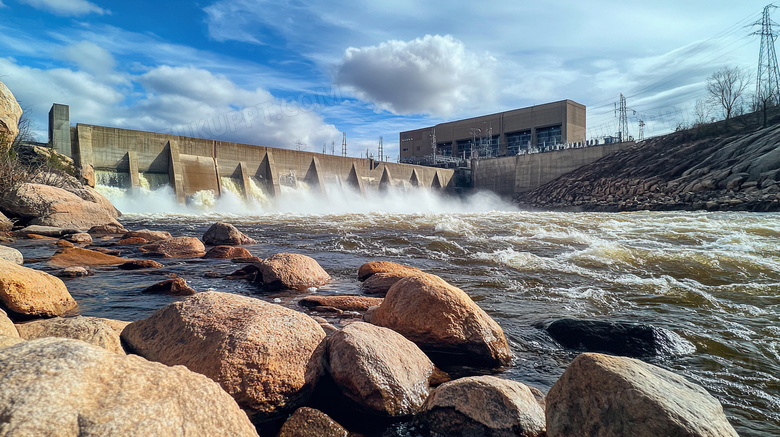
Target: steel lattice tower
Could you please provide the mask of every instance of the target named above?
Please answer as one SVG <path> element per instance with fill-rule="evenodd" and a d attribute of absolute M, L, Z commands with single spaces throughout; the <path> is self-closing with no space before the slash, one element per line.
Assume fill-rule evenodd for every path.
<path fill-rule="evenodd" d="M 343 132 L 342 152 L 342 156 L 347 156 L 347 147 L 346 132 Z"/>
<path fill-rule="evenodd" d="M 756 99 L 762 102 L 777 103 L 780 96 L 780 77 L 774 43 L 777 37 L 773 32 L 772 27 L 773 23 L 770 16 L 770 10 L 778 7 L 771 4 L 764 7 L 762 20 L 753 24 L 755 26 L 760 26 L 761 30 L 753 33 L 752 35 L 761 35 L 761 41 L 757 73 L 756 92 Z"/>
<path fill-rule="evenodd" d="M 619 119 L 619 142 L 627 141 L 629 137 L 627 112 L 626 99 L 621 92 L 619 102 L 615 104 L 615 109 L 616 115 Z"/>

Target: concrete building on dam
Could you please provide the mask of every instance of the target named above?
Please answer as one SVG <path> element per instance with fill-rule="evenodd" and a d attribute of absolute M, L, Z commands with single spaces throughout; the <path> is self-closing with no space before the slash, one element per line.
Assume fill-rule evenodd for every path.
<path fill-rule="evenodd" d="M 430 164 L 431 158 L 436 157 L 437 163 L 460 162 L 475 158 L 491 158 L 520 155 L 540 151 L 552 150 L 556 145 L 571 143 L 586 143 L 586 107 L 569 99 L 555 102 L 466 119 L 443 123 L 430 127 L 401 132 L 399 138 L 401 162 Z"/>

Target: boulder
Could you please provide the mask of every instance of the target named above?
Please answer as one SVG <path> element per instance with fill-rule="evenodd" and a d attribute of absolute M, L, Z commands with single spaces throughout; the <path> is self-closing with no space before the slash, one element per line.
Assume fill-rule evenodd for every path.
<path fill-rule="evenodd" d="M 189 286 L 183 278 L 179 277 L 168 279 L 157 283 L 143 290 L 142 293 L 159 294 L 166 294 L 174 296 L 188 296 L 196 294 L 197 292 Z"/>
<path fill-rule="evenodd" d="M 216 381 L 253 417 L 260 419 L 286 413 L 305 404 L 323 369 L 323 348 L 321 344 L 326 335 L 318 323 L 304 314 L 253 298 L 227 293 L 209 291 L 200 293 L 162 308 L 149 317 L 129 324 L 120 336 L 135 352 L 149 359 L 169 365 L 183 365 Z"/>
<path fill-rule="evenodd" d="M 88 229 L 96 225 L 113 224 L 118 225 L 113 211 L 98 203 L 88 201 L 64 189 L 48 185 L 29 183 L 24 183 L 6 192 L 1 199 L 4 209 L 17 216 L 33 218 L 30 224 L 66 228 Z"/>
<path fill-rule="evenodd" d="M 201 241 L 194 237 L 189 237 L 184 236 L 180 237 L 175 237 L 159 241 L 141 246 L 141 250 L 148 253 L 165 258 L 192 257 L 202 257 L 205 253 L 205 247 Z"/>
<path fill-rule="evenodd" d="M 257 244 L 257 241 L 249 237 L 240 231 L 234 226 L 230 224 L 222 222 L 216 222 L 203 234 L 203 242 L 206 244 L 215 246 L 222 245 L 248 245 Z"/>
<path fill-rule="evenodd" d="M 380 306 L 371 312 L 367 321 L 373 324 L 390 328 L 417 344 L 421 349 L 431 354 L 435 362 L 441 358 L 443 364 L 451 364 L 450 360 L 490 366 L 508 365 L 511 361 L 512 355 L 501 327 L 488 315 L 462 290 L 449 284 L 438 276 L 422 273 L 402 279 L 392 286 Z"/>
<path fill-rule="evenodd" d="M 549 324 L 545 329 L 556 341 L 566 348 L 595 352 L 602 352 L 639 358 L 644 357 L 679 355 L 689 354 L 695 352 L 695 346 L 688 341 L 672 331 L 650 325 L 643 324 L 571 319 L 560 319 Z"/>
<path fill-rule="evenodd" d="M 358 271 L 358 281 L 364 281 L 374 274 L 379 273 L 391 273 L 403 276 L 407 276 L 413 274 L 420 273 L 422 270 L 415 268 L 387 261 L 376 261 L 363 264 Z"/>
<path fill-rule="evenodd" d="M 77 307 L 76 301 L 72 298 L 62 280 L 47 273 L 20 266 L 8 261 L 0 260 L 0 300 L 5 308 L 11 312 L 12 318 L 51 317 L 60 316 Z"/>
<path fill-rule="evenodd" d="M 97 319 L 78 316 L 70 318 L 59 317 L 50 319 L 33 321 L 16 325 L 20 337 L 27 340 L 50 337 L 67 338 L 84 341 L 95 346 L 101 347 L 112 352 L 121 354 L 125 353 L 121 345 L 119 334 L 110 326 Z"/>
<path fill-rule="evenodd" d="M 300 407 L 285 422 L 276 437 L 348 437 L 348 431 L 324 413 L 318 410 L 307 407 Z"/>
<path fill-rule="evenodd" d="M 383 298 L 375 298 L 360 296 L 349 296 L 333 295 L 329 296 L 315 295 L 302 298 L 298 303 L 302 306 L 310 308 L 323 306 L 336 308 L 343 311 L 365 311 L 369 308 L 381 304 Z"/>
<path fill-rule="evenodd" d="M 151 268 L 157 269 L 163 267 L 163 264 L 156 261 L 146 259 L 148 260 L 131 260 L 119 265 L 118 264 L 118 268 L 124 270 L 135 270 Z"/>
<path fill-rule="evenodd" d="M 14 222 L 9 219 L 1 212 L 0 213 L 0 232 L 4 232 L 11 231 L 14 225 Z"/>
<path fill-rule="evenodd" d="M 17 329 L 6 313 L 0 308 L 0 335 L 12 337 L 20 337 Z"/>
<path fill-rule="evenodd" d="M 123 236 L 122 234 L 122 239 L 132 238 L 136 237 L 141 238 L 149 242 L 164 240 L 172 238 L 172 236 L 169 232 L 165 231 L 154 231 L 146 229 L 141 230 L 126 232 Z"/>
<path fill-rule="evenodd" d="M 373 413 L 390 417 L 401 417 L 415 414 L 425 401 L 429 393 L 429 379 L 435 367 L 430 360 L 416 345 L 392 330 L 361 322 L 356 322 L 348 325 L 330 337 L 328 341 L 328 350 L 331 376 L 343 393 L 361 407 Z"/>
<path fill-rule="evenodd" d="M 396 273 L 375 273 L 362 282 L 361 287 L 366 294 L 376 294 L 385 295 L 394 284 L 400 280 L 408 276 L 411 271 L 406 272 Z"/>
<path fill-rule="evenodd" d="M 423 411 L 415 418 L 436 435 L 457 436 L 545 436 L 545 417 L 544 408 L 539 401 L 540 392 L 521 383 L 486 375 L 462 378 L 445 383 L 433 390 L 423 406 Z M 575 433 L 569 435 L 599 435 L 599 434 Z"/>
<path fill-rule="evenodd" d="M 214 382 L 181 366 L 170 367 L 135 356 L 114 354 L 104 349 L 71 339 L 48 338 L 29 341 L 0 350 L 0 408 L 3 418 L 3 430 L 10 435 L 100 436 L 105 435 L 194 436 L 218 435 L 257 436 L 255 428 L 233 399 Z"/>
<path fill-rule="evenodd" d="M 107 235 L 121 235 L 126 233 L 128 231 L 121 225 L 109 224 L 107 225 L 102 225 L 94 226 L 88 230 L 89 234 L 102 236 Z"/>
<path fill-rule="evenodd" d="M 12 93 L 4 83 L 0 82 L 0 139 L 7 145 L 11 145 L 19 133 L 18 123 L 23 111 Z M 0 152 L 3 152 L 2 148 L 0 148 Z"/>
<path fill-rule="evenodd" d="M 77 233 L 75 234 L 71 234 L 64 237 L 64 239 L 72 243 L 81 244 L 93 244 L 93 239 L 89 233 Z"/>
<path fill-rule="evenodd" d="M 16 249 L 6 246 L 0 245 L 0 259 L 12 262 L 19 265 L 23 265 L 24 258 L 22 254 Z"/>
<path fill-rule="evenodd" d="M 621 436 L 628 435 L 642 437 L 669 435 L 702 436 L 738 436 L 724 415 L 721 404 L 703 388 L 676 374 L 636 359 L 592 353 L 584 353 L 575 358 L 560 378 L 549 391 L 546 401 L 547 432 L 549 437 L 579 435 Z"/>
<path fill-rule="evenodd" d="M 46 263 L 50 266 L 63 268 L 77 266 L 88 266 L 92 267 L 105 266 L 112 266 L 122 264 L 128 261 L 128 259 L 106 254 L 93 250 L 75 247 L 67 247 L 59 249 Z"/>
<path fill-rule="evenodd" d="M 320 266 L 313 258 L 301 254 L 283 253 L 279 253 L 267 258 L 261 262 L 256 264 L 259 270 L 258 274 L 255 278 L 255 283 L 261 283 L 268 287 L 280 288 L 284 287 L 301 291 L 305 290 L 312 287 L 318 287 L 332 279 Z"/>
<path fill-rule="evenodd" d="M 122 238 L 114 244 L 119 245 L 128 245 L 143 244 L 147 244 L 150 242 L 149 241 L 143 238 L 139 237 L 130 237 L 126 238 Z"/>
<path fill-rule="evenodd" d="M 22 235 L 28 236 L 31 235 L 38 235 L 50 237 L 60 237 L 81 232 L 77 229 L 50 226 L 32 225 L 24 228 L 18 232 Z"/>
<path fill-rule="evenodd" d="M 203 258 L 210 259 L 223 259 L 246 258 L 252 258 L 253 256 L 248 250 L 242 247 L 238 247 L 225 245 L 220 245 L 212 248 L 205 254 Z"/>
<path fill-rule="evenodd" d="M 80 199 L 75 202 L 61 202 L 53 203 L 46 209 L 42 215 L 32 219 L 30 223 L 34 225 L 39 225 L 61 227 L 75 227 L 79 229 L 88 229 L 94 226 L 108 224 L 119 225 L 112 213 L 108 211 L 105 207 L 96 203 L 85 201 Z"/>
<path fill-rule="evenodd" d="M 23 342 L 26 341 L 20 337 L 16 336 L 11 336 L 0 334 L 0 349 L 6 348 Z"/>

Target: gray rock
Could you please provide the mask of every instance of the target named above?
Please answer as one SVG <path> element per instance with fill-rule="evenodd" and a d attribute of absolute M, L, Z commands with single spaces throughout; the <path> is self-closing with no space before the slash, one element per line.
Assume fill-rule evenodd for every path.
<path fill-rule="evenodd" d="M 22 254 L 17 250 L 13 248 L 1 245 L 0 246 L 0 259 L 1 259 L 15 263 L 19 265 L 23 265 L 24 258 Z"/>

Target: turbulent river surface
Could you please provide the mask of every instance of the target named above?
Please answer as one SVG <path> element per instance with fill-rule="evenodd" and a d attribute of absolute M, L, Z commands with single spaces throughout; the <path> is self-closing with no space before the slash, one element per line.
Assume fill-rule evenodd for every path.
<path fill-rule="evenodd" d="M 655 359 L 653 363 L 688 377 L 717 397 L 740 435 L 780 436 L 780 214 L 668 212 L 604 213 L 532 212 L 519 210 L 489 195 L 479 194 L 460 199 L 449 199 L 423 191 L 369 196 L 365 199 L 349 194 L 330 193 L 326 199 L 305 190 L 286 190 L 276 204 L 264 200 L 247 204 L 234 196 L 190 198 L 190 206 L 176 206 L 165 192 L 150 192 L 132 199 L 103 188 L 124 214 L 122 224 L 131 229 L 145 228 L 198 237 L 216 220 L 231 222 L 260 243 L 247 248 L 260 258 L 282 251 L 302 253 L 315 258 L 335 279 L 317 292 L 325 294 L 360 294 L 355 272 L 362 263 L 374 260 L 388 260 L 419 267 L 463 289 L 503 327 L 516 358 L 513 366 L 500 374 L 547 391 L 578 353 L 561 348 L 534 324 L 564 318 L 640 322 L 670 329 L 696 345 L 693 354 Z M 197 290 L 218 290 L 250 295 L 296 308 L 296 294 L 289 292 L 266 294 L 246 282 L 205 277 L 204 272 L 230 273 L 241 266 L 226 260 L 161 260 L 166 268 L 149 273 L 120 272 L 112 268 L 98 269 L 95 276 L 66 281 L 84 314 L 130 320 L 142 318 L 177 298 L 139 293 L 169 272 L 183 276 Z M 29 247 L 19 247 L 28 256 L 46 256 L 43 249 L 31 242 Z"/>

